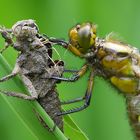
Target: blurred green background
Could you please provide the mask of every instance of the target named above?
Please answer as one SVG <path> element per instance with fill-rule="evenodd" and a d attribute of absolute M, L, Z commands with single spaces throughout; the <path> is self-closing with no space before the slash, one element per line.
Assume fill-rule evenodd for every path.
<path fill-rule="evenodd" d="M 22 1 L 16 0 L 0 0 L 0 24 L 10 28 L 16 21 L 24 19 L 35 19 L 40 29 L 40 33 L 45 33 L 50 36 L 68 39 L 68 36 L 67 36 L 69 29 L 77 23 L 89 21 L 98 24 L 98 35 L 101 37 L 105 37 L 109 33 L 113 31 L 120 34 L 124 39 L 125 41 L 134 46 L 140 46 L 140 0 L 116 0 L 118 1 L 110 0 L 47 0 L 26 0 Z M 107 83 L 107 82 L 100 78 L 96 78 L 95 83 L 94 90 L 90 107 L 82 112 L 76 113 L 71 115 L 80 128 L 86 133 L 90 140 L 135 140 L 133 133 L 129 125 L 125 105 L 125 99 Z M 82 79 L 75 83 L 63 83 L 59 84 L 58 88 L 62 100 L 66 100 L 83 95 L 86 89 L 88 74 L 86 74 Z M 65 61 L 65 67 L 71 69 L 79 69 L 83 62 L 83 61 L 61 48 L 57 47 L 55 48 L 60 52 L 61 59 Z M 4 55 L 5 57 L 12 66 L 15 62 L 16 56 L 14 50 L 9 49 Z M 4 127 L 4 122 L 0 124 L 0 131 L 2 131 Z M 0 116 L 0 122 L 4 121 Z M 0 114 L 5 113 L 0 110 Z M 59 58 L 57 55 L 55 58 Z M 2 103 L 0 101 L 0 106 Z"/>

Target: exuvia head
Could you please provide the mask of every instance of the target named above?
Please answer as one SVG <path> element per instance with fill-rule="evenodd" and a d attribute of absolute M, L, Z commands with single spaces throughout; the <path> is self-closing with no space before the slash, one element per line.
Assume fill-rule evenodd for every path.
<path fill-rule="evenodd" d="M 69 31 L 69 41 L 72 48 L 73 46 L 73 49 L 70 49 L 73 53 L 77 55 L 76 51 L 74 50 L 78 50 L 81 54 L 86 54 L 91 47 L 94 47 L 95 43 L 96 35 L 96 27 L 98 27 L 94 24 L 88 23 L 84 23 L 82 24 L 78 24 Z"/>
<path fill-rule="evenodd" d="M 16 40 L 16 43 L 14 43 L 14 48 L 19 51 L 23 52 L 27 51 L 31 49 L 31 46 L 29 44 L 35 41 L 37 35 L 39 31 L 39 30 L 34 20 L 30 19 L 29 20 L 25 20 L 19 21 L 12 26 L 12 33 Z"/>
<path fill-rule="evenodd" d="M 29 20 L 25 20 L 19 21 L 13 25 L 12 30 L 13 33 L 16 38 L 20 40 L 25 40 L 25 39 L 30 41 L 31 40 L 35 37 L 38 32 L 38 28 L 34 20 L 30 19 Z"/>

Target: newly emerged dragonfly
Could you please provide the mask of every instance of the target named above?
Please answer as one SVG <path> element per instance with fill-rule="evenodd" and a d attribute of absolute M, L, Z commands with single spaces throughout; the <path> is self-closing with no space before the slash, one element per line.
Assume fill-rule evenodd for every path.
<path fill-rule="evenodd" d="M 84 102 L 83 106 L 69 110 L 60 113 L 57 115 L 63 115 L 72 113 L 80 111 L 88 107 L 90 104 L 94 81 L 94 77 L 96 76 L 100 76 L 107 80 L 115 87 L 126 96 L 127 101 L 128 113 L 133 126 L 136 131 L 136 136 L 137 134 L 138 139 L 140 139 L 140 124 L 138 120 L 140 113 L 140 57 L 140 53 L 138 49 L 127 44 L 114 40 L 109 36 L 105 38 L 99 38 L 96 33 L 96 25 L 94 24 L 89 23 L 85 23 L 83 24 L 79 24 L 73 27 L 69 32 L 69 40 L 68 45 L 64 45 L 63 47 L 67 49 L 73 53 L 75 55 L 81 58 L 86 60 L 86 62 L 79 71 L 75 73 L 72 77 L 68 78 L 58 77 L 54 76 L 51 78 L 62 80 L 60 81 L 74 82 L 84 75 L 88 69 L 89 71 L 90 69 L 90 74 L 87 89 L 84 96 L 82 97 L 71 100 L 64 102 L 64 104 L 68 104 L 76 102 L 81 101 L 83 100 Z"/>

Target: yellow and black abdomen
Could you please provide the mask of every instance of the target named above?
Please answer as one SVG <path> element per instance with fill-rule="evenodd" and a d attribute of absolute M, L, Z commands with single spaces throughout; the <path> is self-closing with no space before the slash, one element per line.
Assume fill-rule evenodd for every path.
<path fill-rule="evenodd" d="M 140 60 L 136 60 L 139 58 L 135 56 L 140 56 L 140 55 L 133 50 L 134 49 L 124 44 L 113 42 L 105 42 L 103 48 L 99 50 L 98 55 L 98 56 L 102 55 L 101 64 L 103 69 L 108 76 L 109 74 L 109 78 L 112 84 L 124 93 L 131 93 L 136 94 L 140 93 L 140 78 L 138 74 L 140 69 L 140 63 L 138 63 Z M 136 67 L 138 68 L 135 68 Z"/>

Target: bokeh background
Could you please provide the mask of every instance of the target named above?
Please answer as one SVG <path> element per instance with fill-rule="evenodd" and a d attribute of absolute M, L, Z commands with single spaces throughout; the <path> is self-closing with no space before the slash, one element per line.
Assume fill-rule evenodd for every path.
<path fill-rule="evenodd" d="M 0 0 L 0 24 L 10 28 L 16 21 L 24 19 L 34 19 L 38 25 L 41 33 L 45 33 L 49 36 L 60 38 L 67 40 L 68 38 L 68 32 L 70 28 L 76 24 L 89 21 L 98 24 L 98 35 L 101 37 L 105 37 L 109 33 L 113 31 L 119 34 L 125 41 L 134 46 L 140 47 L 140 0 L 116 0 L 118 1 L 110 0 L 47 0 L 5 0 Z M 86 134 L 90 140 L 135 140 L 134 136 L 129 124 L 126 112 L 125 99 L 114 89 L 104 80 L 100 78 L 96 78 L 95 81 L 94 90 L 90 107 L 87 109 L 81 112 L 73 114 L 71 116 L 77 124 Z M 82 79 L 75 83 L 62 83 L 58 85 L 60 96 L 62 100 L 66 100 L 81 96 L 85 93 L 88 76 L 88 72 Z M 84 62 L 78 58 L 61 48 L 56 46 L 56 48 L 60 54 L 61 59 L 65 61 L 65 67 L 69 69 L 79 69 Z M 11 66 L 13 66 L 16 58 L 15 51 L 10 48 L 4 55 L 7 60 Z M 55 58 L 59 58 L 59 56 L 55 54 Z M 0 110 L 0 114 L 4 113 L 4 109 L 2 113 Z M 0 129 L 2 131 L 4 124 Z M 71 108 L 68 105 L 67 109 Z M 9 119 L 7 115 L 7 119 Z"/>

